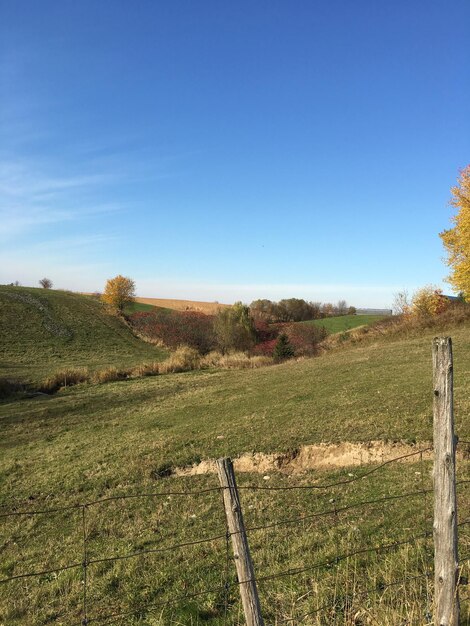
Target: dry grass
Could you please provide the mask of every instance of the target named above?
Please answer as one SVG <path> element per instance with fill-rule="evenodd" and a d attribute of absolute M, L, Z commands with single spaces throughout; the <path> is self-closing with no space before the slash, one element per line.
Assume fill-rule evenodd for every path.
<path fill-rule="evenodd" d="M 111 382 L 127 378 L 129 374 L 129 370 L 110 366 L 110 367 L 99 370 L 93 373 L 87 380 L 90 382 L 98 384 L 102 384 L 107 382 Z"/>
<path fill-rule="evenodd" d="M 272 357 L 264 356 L 250 356 L 243 352 L 237 352 L 229 353 L 224 355 L 217 351 L 213 351 L 206 355 L 202 360 L 202 367 L 229 369 L 252 369 L 266 366 L 273 365 L 274 361 Z"/>
<path fill-rule="evenodd" d="M 90 380 L 90 371 L 85 367 L 74 368 L 70 367 L 58 371 L 46 378 L 40 386 L 39 391 L 46 393 L 53 393 L 59 390 L 59 389 L 78 384 Z"/>
<path fill-rule="evenodd" d="M 149 376 L 154 376 L 159 374 L 160 372 L 161 363 L 157 362 L 150 363 L 145 363 L 137 366 L 132 369 L 130 373 L 130 377 L 135 378 L 139 378 Z"/>
<path fill-rule="evenodd" d="M 186 346 L 181 346 L 167 359 L 162 362 L 146 362 L 130 368 L 119 368 L 112 366 L 91 372 L 87 367 L 77 368 L 68 368 L 57 371 L 42 382 L 39 387 L 39 391 L 50 394 L 55 393 L 61 389 L 81 383 L 101 384 L 128 379 L 140 378 L 162 374 L 179 373 L 212 368 L 225 369 L 253 369 L 273 365 L 274 361 L 271 357 L 261 356 L 250 356 L 242 352 L 223 354 L 219 352 L 212 352 L 203 357 L 193 348 Z M 5 387 L 5 397 L 10 394 L 11 385 L 3 384 L 1 378 L 0 383 L 0 398 Z"/>
<path fill-rule="evenodd" d="M 207 314 L 215 314 L 219 309 L 228 308 L 232 305 L 225 304 L 221 304 L 217 302 L 208 302 L 185 300 L 171 299 L 143 298 L 138 297 L 134 300 L 139 303 L 148 304 L 154 306 L 177 310 L 178 311 L 195 311 Z"/>
<path fill-rule="evenodd" d="M 170 357 L 159 365 L 159 370 L 161 374 L 183 372 L 200 369 L 201 367 L 201 357 L 198 351 L 192 348 L 186 346 L 182 346 L 177 349 Z"/>

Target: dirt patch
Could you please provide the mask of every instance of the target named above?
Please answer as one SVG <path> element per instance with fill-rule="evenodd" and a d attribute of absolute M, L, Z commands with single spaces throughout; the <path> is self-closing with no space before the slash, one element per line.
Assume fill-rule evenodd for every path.
<path fill-rule="evenodd" d="M 410 444 L 403 442 L 370 441 L 365 443 L 344 442 L 337 444 L 320 444 L 303 446 L 298 450 L 285 454 L 245 453 L 232 460 L 236 472 L 256 472 L 260 473 L 277 472 L 288 474 L 295 474 L 314 469 L 328 469 L 354 467 L 363 465 L 384 463 L 405 456 L 400 462 L 415 462 L 420 459 L 419 451 L 430 447 L 431 443 Z M 189 467 L 175 468 L 173 474 L 177 476 L 187 476 L 203 474 L 216 473 L 216 460 L 206 460 Z M 428 450 L 422 454 L 424 460 L 432 459 L 432 451 Z"/>

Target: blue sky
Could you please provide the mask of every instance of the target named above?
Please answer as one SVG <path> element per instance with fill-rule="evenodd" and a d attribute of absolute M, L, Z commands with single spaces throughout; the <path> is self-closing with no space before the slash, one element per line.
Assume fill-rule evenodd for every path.
<path fill-rule="evenodd" d="M 452 210 L 447 201 L 460 169 L 470 161 L 469 3 L 465 0 L 399 0 L 392 2 L 365 0 L 219 2 L 210 0 L 139 1 L 0 0 L 0 283 L 18 281 L 31 286 L 47 275 L 56 287 L 88 291 L 102 290 L 106 279 L 119 273 L 135 278 L 139 295 L 225 301 L 294 297 L 333 302 L 343 297 L 356 306 L 390 306 L 394 292 L 430 283 L 442 285 L 447 272 L 438 233 L 448 226 Z"/>

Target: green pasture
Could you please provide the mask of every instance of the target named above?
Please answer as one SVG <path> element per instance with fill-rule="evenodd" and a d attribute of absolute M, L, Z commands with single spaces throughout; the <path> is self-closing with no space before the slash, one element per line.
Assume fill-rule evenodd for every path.
<path fill-rule="evenodd" d="M 371 324 L 385 318 L 381 315 L 345 315 L 341 316 L 319 319 L 306 321 L 300 323 L 307 324 L 313 324 L 325 327 L 329 333 L 337 333 L 347 331 L 360 326 Z"/>

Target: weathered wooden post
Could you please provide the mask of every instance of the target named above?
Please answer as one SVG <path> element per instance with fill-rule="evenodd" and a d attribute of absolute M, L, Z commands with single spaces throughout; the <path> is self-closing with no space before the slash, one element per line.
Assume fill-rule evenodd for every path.
<path fill-rule="evenodd" d="M 234 556 L 239 584 L 241 598 L 247 626 L 264 626 L 259 600 L 255 578 L 253 565 L 250 554 L 236 482 L 231 458 L 222 458 L 217 461 L 217 467 L 220 483 L 223 488 L 223 497 L 228 527 L 231 537 Z"/>
<path fill-rule="evenodd" d="M 458 589 L 459 579 L 456 490 L 455 479 L 456 440 L 454 434 L 453 399 L 453 366 L 451 337 L 433 339 L 433 373 L 434 395 L 433 411 L 434 417 L 434 493 L 435 497 L 434 516 L 435 584 L 435 616 L 434 625 L 439 626 L 459 626 L 460 612 Z"/>

